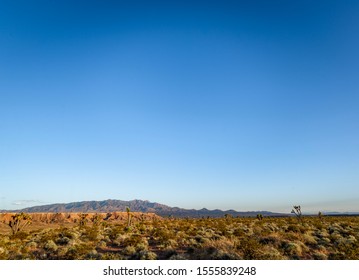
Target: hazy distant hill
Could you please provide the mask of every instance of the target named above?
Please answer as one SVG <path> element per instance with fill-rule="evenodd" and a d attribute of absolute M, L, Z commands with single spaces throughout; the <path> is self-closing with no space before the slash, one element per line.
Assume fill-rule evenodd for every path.
<path fill-rule="evenodd" d="M 17 211 L 31 212 L 29 213 L 42 212 L 103 212 L 126 211 L 126 207 L 130 207 L 131 211 L 136 212 L 154 213 L 164 217 L 170 216 L 177 217 L 222 217 L 226 214 L 230 214 L 234 217 L 239 216 L 255 216 L 260 213 L 264 216 L 283 216 L 287 214 L 276 213 L 265 211 L 261 211 L 239 212 L 232 210 L 223 211 L 218 209 L 214 210 L 209 210 L 205 208 L 199 210 L 191 209 L 186 209 L 175 207 L 171 207 L 158 203 L 140 200 L 123 201 L 121 200 L 105 200 L 103 201 L 91 201 L 75 202 L 64 204 L 56 204 L 37 206 L 22 209 Z"/>

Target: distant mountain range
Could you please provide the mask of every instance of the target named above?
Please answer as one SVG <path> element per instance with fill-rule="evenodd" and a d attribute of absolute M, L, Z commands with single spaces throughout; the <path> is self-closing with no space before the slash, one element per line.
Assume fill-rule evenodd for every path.
<path fill-rule="evenodd" d="M 222 217 L 227 214 L 235 217 L 239 216 L 244 217 L 252 217 L 258 214 L 265 216 L 288 216 L 288 214 L 270 212 L 268 211 L 256 211 L 240 212 L 233 210 L 228 210 L 224 211 L 217 209 L 213 210 L 209 210 L 205 208 L 199 210 L 193 209 L 185 209 L 177 207 L 172 207 L 158 203 L 141 200 L 137 200 L 125 201 L 108 199 L 110 200 L 98 201 L 88 201 L 76 202 L 61 204 L 54 204 L 30 207 L 14 211 L 6 211 L 2 210 L 1 212 L 21 212 L 36 213 L 40 212 L 44 213 L 79 212 L 121 212 L 126 211 L 126 207 L 129 207 L 132 212 L 154 213 L 160 216 L 165 217 L 171 216 L 176 217 Z"/>
<path fill-rule="evenodd" d="M 332 216 L 358 216 L 359 214 L 359 212 L 325 212 L 324 210 L 323 215 Z"/>

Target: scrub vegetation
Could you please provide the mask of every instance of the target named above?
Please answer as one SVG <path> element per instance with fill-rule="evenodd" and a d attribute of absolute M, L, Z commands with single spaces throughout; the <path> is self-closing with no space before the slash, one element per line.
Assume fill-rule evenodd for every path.
<path fill-rule="evenodd" d="M 77 214 L 56 213 L 52 215 L 50 219 L 32 217 L 32 223 L 27 222 L 31 219 L 25 214 L 21 217 L 25 218 L 26 227 L 14 231 L 9 225 L 12 216 L 8 214 L 8 220 L 2 222 L 0 228 L 0 259 L 8 259 L 15 260 L 22 259 L 53 260 L 84 259 L 104 260 L 108 259 L 151 260 L 159 259 L 190 260 L 203 260 L 216 259 L 227 260 L 234 259 L 297 260 L 312 259 L 323 260 L 330 259 L 359 260 L 359 217 L 329 217 L 321 215 L 314 217 L 301 216 L 297 217 L 266 217 L 260 216 L 253 218 L 233 217 L 229 215 L 222 218 L 176 218 L 170 217 L 164 218 L 154 215 L 139 213 L 133 213 L 128 209 L 125 213 Z M 5 214 L 0 214 L 3 219 Z"/>

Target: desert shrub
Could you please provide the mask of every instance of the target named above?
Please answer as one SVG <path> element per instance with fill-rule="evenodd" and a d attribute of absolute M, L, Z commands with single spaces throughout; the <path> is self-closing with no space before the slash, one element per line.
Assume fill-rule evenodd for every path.
<path fill-rule="evenodd" d="M 106 247 L 107 245 L 107 243 L 103 240 L 102 240 L 97 243 L 97 247 L 102 248 Z"/>
<path fill-rule="evenodd" d="M 173 255 L 177 255 L 177 254 L 176 250 L 172 249 L 166 249 L 161 252 L 161 257 L 164 259 L 170 259 Z"/>
<path fill-rule="evenodd" d="M 259 259 L 266 260 L 279 260 L 284 259 L 284 258 L 279 250 L 274 247 L 270 246 L 264 246 L 261 250 L 261 252 L 259 258 Z"/>
<path fill-rule="evenodd" d="M 317 245 L 317 241 L 312 235 L 308 234 L 304 234 L 303 233 L 302 238 L 305 244 L 310 245 L 308 246 L 313 246 Z"/>
<path fill-rule="evenodd" d="M 330 242 L 335 244 L 336 245 L 340 244 L 345 242 L 345 238 L 344 238 L 338 233 L 334 233 L 332 234 L 331 234 L 329 238 Z"/>
<path fill-rule="evenodd" d="M 152 235 L 156 238 L 161 242 L 168 240 L 172 238 L 175 238 L 174 232 L 172 232 L 166 228 L 162 227 L 163 228 L 159 228 L 155 229 Z"/>
<path fill-rule="evenodd" d="M 203 246 L 205 247 L 197 248 L 190 248 L 187 251 L 188 254 L 190 259 L 203 260 L 228 260 L 241 259 L 241 257 L 232 250 L 224 250 L 215 246 Z"/>
<path fill-rule="evenodd" d="M 280 244 L 280 239 L 278 237 L 274 236 L 267 236 L 259 238 L 259 243 L 262 245 L 269 245 L 276 246 Z"/>
<path fill-rule="evenodd" d="M 130 256 L 136 253 L 136 248 L 134 246 L 128 245 L 130 246 L 126 246 L 122 252 L 124 254 L 128 256 Z"/>
<path fill-rule="evenodd" d="M 294 242 L 283 241 L 281 245 L 281 247 L 284 251 L 285 255 L 289 256 L 292 259 L 299 259 L 301 254 L 302 254 L 302 247 L 298 244 Z"/>
<path fill-rule="evenodd" d="M 141 223 L 142 224 L 138 224 L 137 223 L 136 228 L 141 234 L 143 234 L 147 232 L 147 228 L 146 228 L 145 224 Z"/>
<path fill-rule="evenodd" d="M 86 259 L 85 256 L 93 250 L 95 249 L 93 245 L 91 244 L 84 243 L 80 244 L 77 244 L 69 247 L 67 252 L 64 257 L 66 259 Z"/>
<path fill-rule="evenodd" d="M 233 232 L 233 236 L 234 235 L 238 237 L 245 235 L 245 232 L 243 228 L 235 228 Z"/>
<path fill-rule="evenodd" d="M 17 232 L 13 234 L 10 238 L 13 239 L 17 239 L 23 241 L 27 238 L 29 237 L 29 233 L 24 231 L 17 231 Z"/>
<path fill-rule="evenodd" d="M 46 229 L 40 232 L 35 240 L 39 242 L 40 243 L 44 244 L 49 241 L 51 240 L 55 240 L 59 237 L 58 233 L 54 232 L 55 231 L 48 229 Z"/>
<path fill-rule="evenodd" d="M 316 229 L 321 230 L 325 228 L 324 221 L 323 223 L 324 218 L 322 218 L 318 220 L 314 220 L 312 223 L 312 227 Z"/>
<path fill-rule="evenodd" d="M 214 240 L 219 240 L 224 239 L 226 238 L 216 233 L 212 235 L 211 239 Z"/>
<path fill-rule="evenodd" d="M 164 248 L 173 248 L 177 247 L 178 244 L 176 240 L 174 239 L 171 239 L 167 240 L 164 242 L 162 244 Z"/>
<path fill-rule="evenodd" d="M 2 247 L 0 247 L 0 260 L 6 260 L 8 257 L 8 250 Z"/>
<path fill-rule="evenodd" d="M 142 251 L 138 251 L 133 255 L 132 255 L 131 259 L 142 260 L 156 260 L 157 258 L 157 254 L 153 252 L 146 250 L 140 250 Z"/>
<path fill-rule="evenodd" d="M 86 230 L 83 234 L 82 237 L 86 242 L 86 240 L 91 241 L 98 241 L 102 237 L 99 233 L 99 232 L 98 228 L 94 227 L 89 227 L 91 228 L 86 228 Z"/>
<path fill-rule="evenodd" d="M 320 230 L 318 229 L 314 231 L 313 235 L 317 236 L 319 238 L 325 237 L 329 237 L 331 235 L 329 235 L 327 230 L 324 228 Z"/>
<path fill-rule="evenodd" d="M 320 245 L 327 246 L 329 246 L 332 242 L 329 238 L 325 237 L 318 239 L 317 243 Z"/>
<path fill-rule="evenodd" d="M 109 227 L 105 233 L 109 238 L 112 242 L 118 238 L 118 236 L 119 236 L 125 233 L 123 226 L 122 226 L 117 225 L 110 228 Z"/>
<path fill-rule="evenodd" d="M 53 252 L 57 251 L 58 247 L 54 241 L 53 240 L 49 240 L 49 242 L 48 240 L 44 246 L 44 250 L 45 249 L 48 251 Z"/>
<path fill-rule="evenodd" d="M 299 233 L 301 232 L 299 225 L 295 224 L 290 224 L 292 225 L 289 225 L 286 231 L 288 232 L 292 232 Z"/>
<path fill-rule="evenodd" d="M 209 240 L 209 239 L 200 235 L 198 235 L 194 237 L 194 239 L 198 244 L 202 244 Z"/>
<path fill-rule="evenodd" d="M 60 238 L 56 240 L 56 244 L 61 245 L 68 245 L 70 243 L 71 239 L 67 237 L 60 237 Z"/>
<path fill-rule="evenodd" d="M 353 235 L 349 235 L 346 239 L 346 243 L 356 243 L 357 241 L 357 240 Z"/>
<path fill-rule="evenodd" d="M 271 234 L 271 230 L 265 227 L 262 226 L 264 225 L 257 225 L 253 227 L 253 230 L 254 234 L 259 236 L 260 235 L 267 235 Z"/>
<path fill-rule="evenodd" d="M 64 228 L 60 228 L 59 230 L 58 237 L 64 237 L 68 238 L 72 240 L 79 238 L 80 234 L 73 229 Z"/>
<path fill-rule="evenodd" d="M 344 242 L 338 245 L 337 249 L 338 251 L 337 253 L 332 255 L 330 259 L 340 259 L 353 260 L 357 260 L 359 257 L 359 242 L 355 241 L 357 242 Z"/>
<path fill-rule="evenodd" d="M 98 253 L 94 248 L 93 250 L 92 250 L 85 255 L 84 259 L 89 260 L 100 260 L 102 256 L 102 255 Z"/>
<path fill-rule="evenodd" d="M 185 256 L 187 255 L 181 254 L 174 254 L 168 259 L 171 260 L 187 260 L 189 259 Z"/>
<path fill-rule="evenodd" d="M 29 241 L 31 242 L 26 243 L 25 247 L 29 249 L 35 249 L 39 246 L 38 245 L 36 242 L 32 241 Z"/>
<path fill-rule="evenodd" d="M 331 260 L 346 260 L 346 257 L 344 253 L 342 252 L 333 252 L 329 254 L 328 259 Z"/>
<path fill-rule="evenodd" d="M 146 242 L 140 242 L 142 243 L 138 243 L 136 246 L 136 249 L 137 251 L 146 250 L 148 249 L 148 243 Z"/>
<path fill-rule="evenodd" d="M 323 254 L 325 253 L 320 252 L 317 252 L 313 253 L 313 259 L 318 260 L 326 260 L 328 258 L 327 255 Z"/>
<path fill-rule="evenodd" d="M 240 246 L 239 244 L 238 248 L 241 252 L 244 260 L 245 259 L 250 260 L 255 259 L 259 259 L 261 254 L 260 253 L 261 244 L 255 239 L 253 238 L 245 238 L 240 241 Z"/>
<path fill-rule="evenodd" d="M 149 244 L 148 243 L 146 239 L 146 238 L 141 237 L 141 235 L 133 234 L 131 235 L 130 235 L 124 240 L 122 245 L 125 246 L 136 246 L 141 243 Z"/>
<path fill-rule="evenodd" d="M 113 253 L 106 252 L 101 255 L 101 259 L 104 260 L 123 260 L 124 258 L 121 254 Z"/>
<path fill-rule="evenodd" d="M 301 235 L 298 233 L 290 232 L 288 232 L 282 235 L 283 239 L 285 239 L 291 241 L 297 241 Z"/>

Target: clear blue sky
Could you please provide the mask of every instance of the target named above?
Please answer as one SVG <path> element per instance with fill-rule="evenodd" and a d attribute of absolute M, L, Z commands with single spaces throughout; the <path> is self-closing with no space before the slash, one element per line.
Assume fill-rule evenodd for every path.
<path fill-rule="evenodd" d="M 143 199 L 186 208 L 289 211 L 293 205 L 301 204 L 304 211 L 359 211 L 359 1 L 104 1 L 20 1 L 0 0 L 0 209 L 16 209 L 34 205 L 87 200 L 120 199 L 124 200 Z"/>

